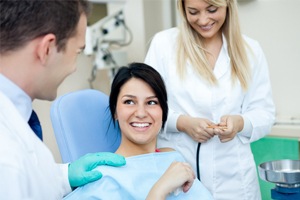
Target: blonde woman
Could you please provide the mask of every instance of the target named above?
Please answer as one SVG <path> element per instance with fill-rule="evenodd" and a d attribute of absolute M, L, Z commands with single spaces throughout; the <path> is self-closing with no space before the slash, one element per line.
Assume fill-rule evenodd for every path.
<path fill-rule="evenodd" d="M 155 67 L 163 77 L 167 88 L 170 110 L 167 121 L 165 131 L 158 136 L 158 147 L 171 147 L 180 152 L 193 167 L 199 179 L 210 191 L 215 199 L 235 199 L 256 200 L 261 198 L 255 164 L 251 150 L 250 143 L 263 137 L 269 133 L 274 122 L 275 110 L 273 101 L 268 69 L 268 65 L 261 47 L 258 42 L 241 34 L 238 18 L 237 0 L 178 0 L 178 9 L 182 18 L 182 22 L 178 27 L 163 31 L 155 35 L 152 41 L 144 62 Z"/>

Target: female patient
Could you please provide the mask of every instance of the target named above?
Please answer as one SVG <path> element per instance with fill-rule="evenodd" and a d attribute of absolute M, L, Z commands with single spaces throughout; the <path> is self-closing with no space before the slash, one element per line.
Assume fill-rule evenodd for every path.
<path fill-rule="evenodd" d="M 101 170 L 103 176 L 100 180 L 79 188 L 69 195 L 66 199 L 85 199 L 89 198 L 100 199 L 153 199 L 157 200 L 162 199 L 193 199 L 198 198 L 211 200 L 212 197 L 206 188 L 196 179 L 193 171 L 189 164 L 185 163 L 183 158 L 179 153 L 168 148 L 160 149 L 156 149 L 156 137 L 160 130 L 164 128 L 168 113 L 167 96 L 164 83 L 158 72 L 148 65 L 140 63 L 133 63 L 126 67 L 120 68 L 113 81 L 109 100 L 110 108 L 114 123 L 118 123 L 122 136 L 121 144 L 116 153 L 126 157 L 126 166 L 119 168 L 104 166 L 99 167 L 95 170 Z"/>

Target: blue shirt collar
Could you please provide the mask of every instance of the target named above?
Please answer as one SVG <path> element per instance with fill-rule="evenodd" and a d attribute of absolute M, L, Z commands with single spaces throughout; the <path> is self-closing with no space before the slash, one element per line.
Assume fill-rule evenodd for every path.
<path fill-rule="evenodd" d="M 32 110 L 32 101 L 30 97 L 18 86 L 10 80 L 0 73 L 0 91 L 6 95 L 11 101 L 15 106 L 25 121 L 28 121 L 30 117 Z"/>

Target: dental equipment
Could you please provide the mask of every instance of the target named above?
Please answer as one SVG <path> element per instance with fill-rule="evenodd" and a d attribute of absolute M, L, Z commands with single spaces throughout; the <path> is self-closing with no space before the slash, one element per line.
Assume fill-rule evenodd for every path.
<path fill-rule="evenodd" d="M 125 22 L 124 17 L 123 10 L 119 10 L 119 11 L 105 17 L 92 25 L 87 27 L 86 36 L 86 46 L 84 50 L 84 54 L 90 56 L 94 56 L 93 66 L 91 74 L 89 81 L 90 87 L 93 88 L 92 84 L 96 77 L 97 70 L 106 69 L 111 69 L 112 74 L 111 75 L 111 79 L 114 75 L 116 70 L 119 66 L 111 51 L 112 46 L 122 47 L 130 44 L 132 40 L 132 34 L 130 30 L 127 26 Z M 115 33 L 113 38 L 108 36 L 115 32 L 119 33 L 117 38 Z"/>

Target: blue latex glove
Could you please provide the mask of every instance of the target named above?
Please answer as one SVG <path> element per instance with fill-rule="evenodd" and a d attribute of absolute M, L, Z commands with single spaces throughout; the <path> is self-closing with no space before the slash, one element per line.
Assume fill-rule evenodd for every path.
<path fill-rule="evenodd" d="M 102 152 L 100 153 L 93 153 L 87 154 L 72 163 L 69 164 L 68 171 L 68 175 L 70 186 L 73 188 L 84 185 L 90 182 L 96 181 L 102 177 L 102 173 L 98 171 L 91 171 L 95 168 L 100 165 L 108 165 L 118 167 L 118 166 L 122 166 L 126 164 L 125 158 L 122 156 L 113 153 L 107 152 Z"/>

